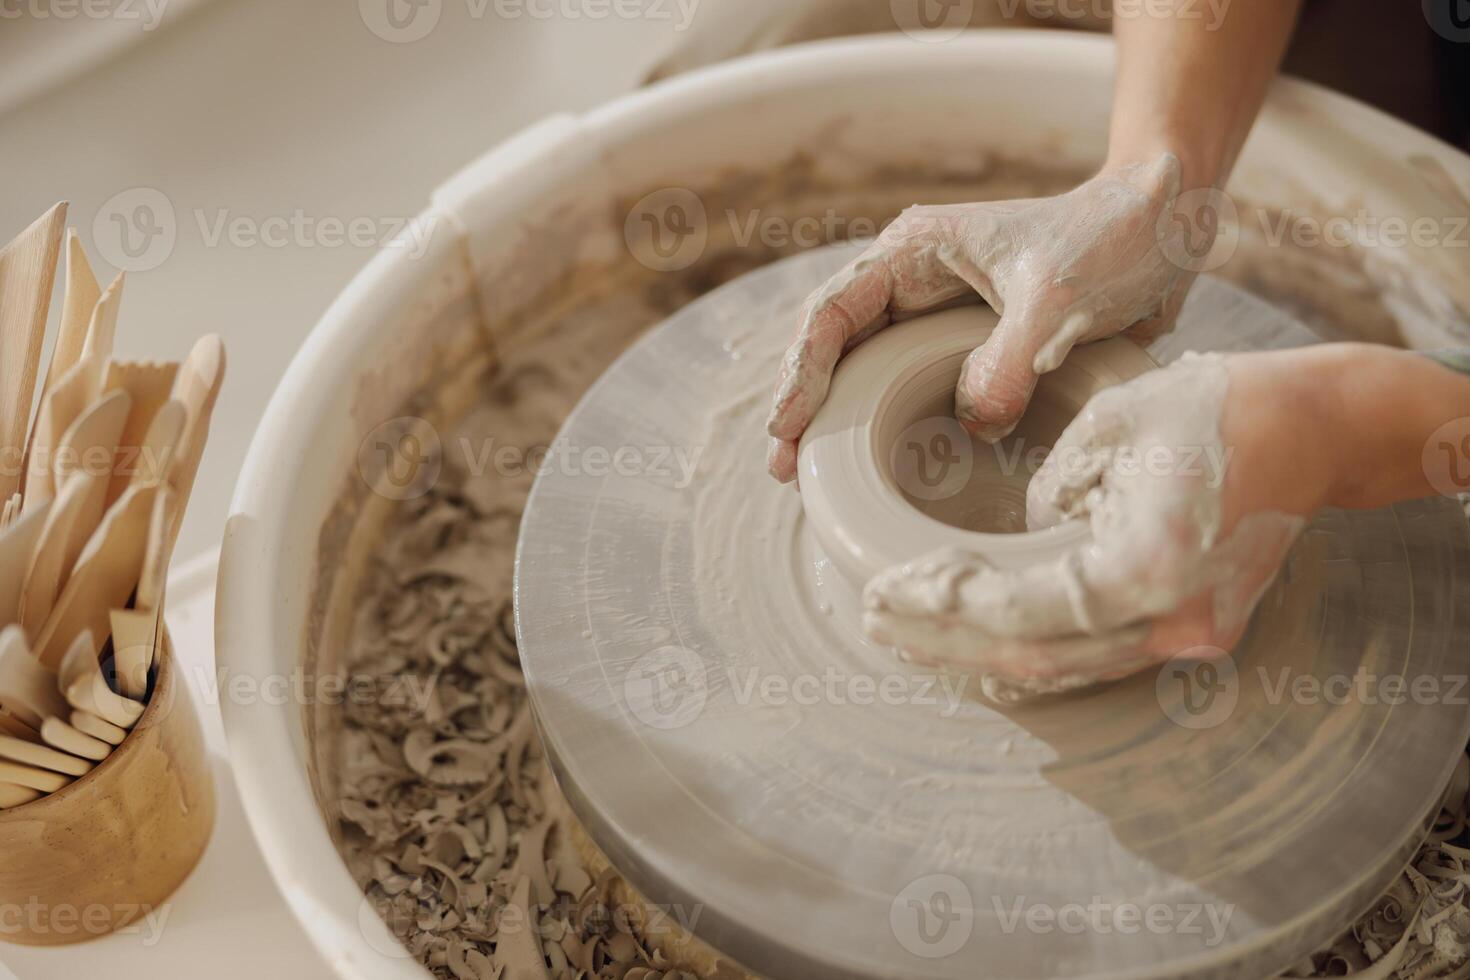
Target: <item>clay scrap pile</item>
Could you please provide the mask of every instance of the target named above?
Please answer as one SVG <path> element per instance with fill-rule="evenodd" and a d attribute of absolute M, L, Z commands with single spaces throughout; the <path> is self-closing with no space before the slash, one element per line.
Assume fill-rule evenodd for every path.
<path fill-rule="evenodd" d="M 51 209 L 0 251 L 0 544 L 0 809 L 18 807 L 62 789 L 107 758 L 144 714 L 160 655 L 165 575 L 201 458 L 224 369 L 224 348 L 214 335 L 199 339 L 185 361 L 129 361 L 113 357 L 123 275 L 101 289 L 75 232 L 66 230 L 64 202 Z M 44 376 L 39 370 L 63 236 L 66 250 L 65 284 L 57 334 Z"/>

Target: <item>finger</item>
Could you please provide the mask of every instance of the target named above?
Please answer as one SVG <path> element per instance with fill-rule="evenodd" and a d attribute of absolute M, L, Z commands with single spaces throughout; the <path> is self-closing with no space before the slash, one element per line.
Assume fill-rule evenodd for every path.
<path fill-rule="evenodd" d="M 767 457 L 767 469 L 771 476 L 781 483 L 791 483 L 796 477 L 797 455 L 797 446 L 795 442 L 774 438 L 770 439 Z"/>
<path fill-rule="evenodd" d="M 989 338 L 966 358 L 956 390 L 955 405 L 956 416 L 968 431 L 982 439 L 993 442 L 1012 432 L 1029 402 L 1038 379 L 1035 364 L 1037 355 L 1045 341 L 1044 325 L 1034 311 L 1008 309 Z"/>
<path fill-rule="evenodd" d="M 939 622 L 928 618 L 869 611 L 864 614 L 864 629 L 874 642 L 900 649 L 923 664 L 963 670 L 980 670 L 1027 686 L 1036 691 L 1059 690 L 1058 680 L 1070 680 L 1069 686 L 1121 677 L 1156 659 L 1142 649 L 1150 628 L 1145 624 L 1128 626 L 1096 635 L 1077 635 L 1041 640 L 996 637 L 962 624 Z"/>
<path fill-rule="evenodd" d="M 792 442 L 799 438 L 826 397 L 834 367 L 853 338 L 882 327 L 891 319 L 888 309 L 895 283 L 888 250 L 875 245 L 818 290 L 805 305 L 795 342 L 786 350 L 767 426 L 770 436 Z"/>
<path fill-rule="evenodd" d="M 993 569 L 981 557 L 946 548 L 916 561 L 885 570 L 873 578 L 864 590 L 864 609 L 876 614 L 924 619 L 946 626 L 970 628 L 994 637 L 1032 640 L 1058 638 L 1073 634 L 1099 635 L 1145 619 L 1147 613 L 1125 589 L 1118 588 L 1108 581 L 1110 563 L 1096 542 L 1067 552 L 1058 559 L 1012 570 Z"/>
<path fill-rule="evenodd" d="M 1075 344 L 1081 341 L 1091 329 L 1093 324 L 1093 315 L 1085 311 L 1076 311 L 1068 315 L 1056 332 L 1041 345 L 1033 361 L 1033 371 L 1039 375 L 1055 370 L 1060 366 Z"/>
<path fill-rule="evenodd" d="M 1113 460 L 1112 448 L 1125 438 L 1126 424 L 1120 409 L 1124 399 L 1120 389 L 1112 389 L 1116 394 L 1097 393 L 1068 425 L 1049 452 L 1027 487 L 1027 529 L 1038 530 L 1087 515 L 1088 494 L 1099 487 Z"/>

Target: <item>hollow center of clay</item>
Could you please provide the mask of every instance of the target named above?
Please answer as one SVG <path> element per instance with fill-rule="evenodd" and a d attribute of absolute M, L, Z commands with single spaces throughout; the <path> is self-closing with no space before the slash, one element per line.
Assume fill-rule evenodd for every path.
<path fill-rule="evenodd" d="M 1026 532 L 1026 491 L 1032 477 L 1069 422 L 1080 411 L 1084 398 L 1072 397 L 1064 380 L 1051 376 L 1042 380 L 1022 420 L 1011 434 L 993 445 L 972 437 L 958 422 L 953 416 L 955 373 L 919 379 L 897 392 L 878 428 L 878 460 L 889 460 L 886 481 L 914 508 L 937 521 L 962 530 L 1000 534 Z"/>

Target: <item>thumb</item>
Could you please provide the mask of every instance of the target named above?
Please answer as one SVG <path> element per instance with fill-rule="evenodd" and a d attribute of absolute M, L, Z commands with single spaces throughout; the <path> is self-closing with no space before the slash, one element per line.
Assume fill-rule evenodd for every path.
<path fill-rule="evenodd" d="M 1091 316 L 1076 312 L 1057 323 L 1057 315 L 1028 308 L 1005 314 L 987 341 L 971 353 L 964 364 L 956 391 L 956 416 L 969 431 L 985 441 L 994 442 L 1008 435 L 1014 428 L 1028 405 L 1040 374 L 1053 370 L 1060 364 L 1072 347 L 1091 327 Z"/>

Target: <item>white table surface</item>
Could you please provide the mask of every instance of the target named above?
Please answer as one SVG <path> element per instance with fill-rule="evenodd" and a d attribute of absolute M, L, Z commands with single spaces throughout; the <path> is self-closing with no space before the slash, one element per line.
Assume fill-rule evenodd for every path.
<path fill-rule="evenodd" d="M 329 0 L 210 0 L 84 73 L 0 112 L 0 238 L 9 237 L 60 198 L 71 201 L 70 217 L 101 276 L 114 270 L 105 257 L 111 217 L 140 200 L 138 188 L 172 209 L 173 247 L 142 252 L 126 282 L 117 346 L 121 357 L 181 357 L 201 332 L 219 332 L 228 347 L 229 371 L 177 554 L 200 556 L 176 565 L 168 615 L 214 755 L 220 810 L 212 841 L 200 866 L 173 898 L 158 941 L 138 932 L 58 950 L 0 945 L 0 977 L 181 980 L 195 976 L 318 980 L 330 976 L 275 889 L 254 844 L 230 777 L 215 695 L 212 626 L 214 556 L 243 454 L 264 406 L 295 349 L 331 300 L 373 253 L 370 245 L 335 244 L 324 234 L 289 232 L 281 245 L 212 236 L 222 217 L 264 233 L 299 214 L 310 221 L 368 219 L 383 227 L 421 211 L 433 187 L 497 141 L 552 111 L 587 109 L 627 89 L 680 38 L 670 20 L 530 16 L 578 5 L 498 3 L 494 0 Z M 367 27 L 390 3 L 438 20 L 426 36 L 412 42 L 385 40 Z"/>

